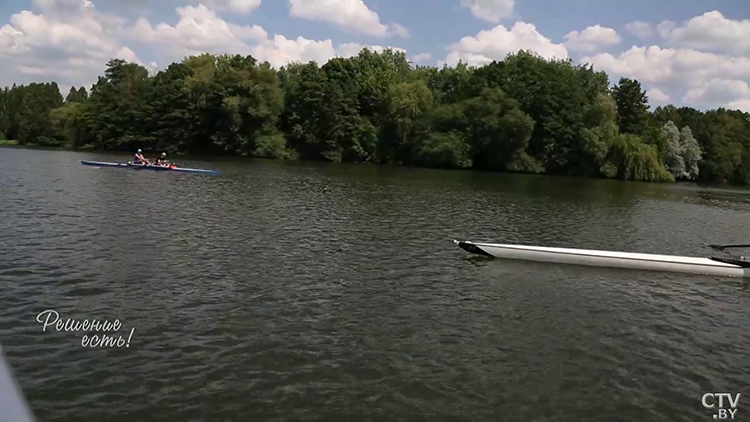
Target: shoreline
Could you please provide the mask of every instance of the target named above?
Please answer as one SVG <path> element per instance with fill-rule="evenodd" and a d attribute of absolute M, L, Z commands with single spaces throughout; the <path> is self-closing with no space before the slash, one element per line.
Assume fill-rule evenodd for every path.
<path fill-rule="evenodd" d="M 203 160 L 211 162 L 247 162 L 255 160 L 271 161 L 289 163 L 321 163 L 379 167 L 394 167 L 403 169 L 452 171 L 491 174 L 499 174 L 552 177 L 557 178 L 610 181 L 661 185 L 695 185 L 700 187 L 723 188 L 729 187 L 750 188 L 743 184 L 735 184 L 727 182 L 719 183 L 702 182 L 681 180 L 671 181 L 624 180 L 616 178 L 610 178 L 599 176 L 592 177 L 558 174 L 483 170 L 468 168 L 449 168 L 416 166 L 408 165 L 387 163 L 337 162 L 321 160 L 293 159 L 269 158 L 261 157 L 230 155 L 202 155 L 186 153 L 172 153 L 172 156 L 185 157 L 199 157 Z M 14 143 L 2 143 L 7 141 L 0 141 L 0 148 L 78 152 L 83 152 L 107 154 L 130 154 L 130 151 L 114 151 L 98 149 L 92 146 L 77 147 L 28 145 L 21 145 L 14 141 L 9 141 Z M 144 154 L 158 154 L 159 151 L 144 150 Z"/>

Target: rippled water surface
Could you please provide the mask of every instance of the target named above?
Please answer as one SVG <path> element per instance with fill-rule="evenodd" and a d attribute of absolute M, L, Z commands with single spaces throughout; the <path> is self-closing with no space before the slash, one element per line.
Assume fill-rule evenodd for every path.
<path fill-rule="evenodd" d="M 222 170 L 219 176 L 82 167 L 78 160 L 125 161 L 127 156 L 0 148 L 0 342 L 38 421 L 238 421 L 285 420 L 358 421 L 515 420 L 556 421 L 709 421 L 712 414 L 699 403 L 704 392 L 750 393 L 750 293 L 739 280 L 674 274 L 522 263 L 471 257 L 451 243 L 455 239 L 697 255 L 710 254 L 700 243 L 750 242 L 750 193 L 746 190 L 399 168 L 262 161 L 184 161 L 184 166 Z M 82 347 L 83 332 L 43 331 L 36 315 L 49 308 L 65 319 L 119 319 L 123 327 L 113 335 L 133 336 L 126 347 Z M 750 410 L 741 398 L 738 421 Z"/>

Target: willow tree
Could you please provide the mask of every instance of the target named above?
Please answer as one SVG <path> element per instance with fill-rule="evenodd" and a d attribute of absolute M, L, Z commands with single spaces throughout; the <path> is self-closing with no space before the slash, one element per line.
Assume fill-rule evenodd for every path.
<path fill-rule="evenodd" d="M 681 178 L 686 172 L 686 165 L 683 157 L 684 151 L 680 139 L 680 132 L 672 120 L 670 120 L 664 125 L 662 130 L 666 139 L 666 147 L 664 161 L 666 167 L 675 179 Z"/>
<path fill-rule="evenodd" d="M 696 139 L 695 139 L 689 126 L 684 126 L 680 132 L 680 143 L 683 161 L 685 165 L 685 172 L 682 176 L 689 180 L 694 180 L 698 178 L 699 174 L 699 168 L 698 164 L 702 154 L 701 150 Z"/>

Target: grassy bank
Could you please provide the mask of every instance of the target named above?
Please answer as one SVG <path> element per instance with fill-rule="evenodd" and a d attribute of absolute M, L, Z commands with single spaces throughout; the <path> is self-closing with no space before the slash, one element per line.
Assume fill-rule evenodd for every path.
<path fill-rule="evenodd" d="M 0 140 L 0 146 L 14 146 L 18 145 L 18 141 L 14 140 Z"/>

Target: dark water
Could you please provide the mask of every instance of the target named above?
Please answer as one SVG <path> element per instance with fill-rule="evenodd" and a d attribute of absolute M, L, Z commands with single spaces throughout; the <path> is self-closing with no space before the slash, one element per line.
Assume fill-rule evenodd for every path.
<path fill-rule="evenodd" d="M 221 169 L 221 177 L 81 167 L 79 159 L 126 160 L 124 156 L 0 148 L 0 342 L 39 421 L 258 421 L 262 420 L 493 421 L 690 421 L 713 420 L 699 400 L 706 391 L 750 394 L 750 292 L 737 280 L 674 274 L 533 264 L 471 258 L 452 244 L 453 238 L 703 256 L 702 242 L 750 242 L 750 192 L 742 190 L 380 167 L 269 162 L 184 162 L 189 167 Z M 119 320 L 123 328 L 107 334 L 133 338 L 123 347 L 82 347 L 83 332 L 43 330 L 36 315 L 54 309 L 61 318 Z M 744 421 L 750 409 L 741 397 L 737 419 Z"/>

